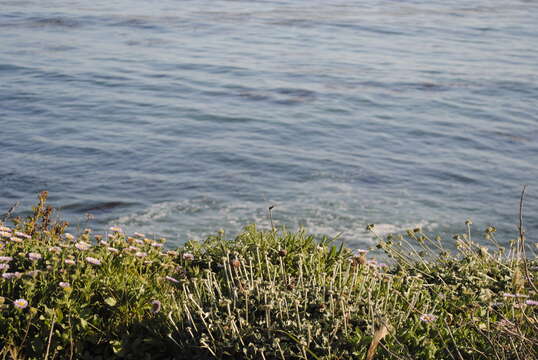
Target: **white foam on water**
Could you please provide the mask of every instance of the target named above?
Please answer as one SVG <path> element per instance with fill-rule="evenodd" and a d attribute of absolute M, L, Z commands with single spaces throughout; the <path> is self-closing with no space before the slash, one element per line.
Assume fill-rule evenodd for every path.
<path fill-rule="evenodd" d="M 437 224 L 433 222 L 429 222 L 425 220 L 415 223 L 410 223 L 398 225 L 396 224 L 374 224 L 374 230 L 376 234 L 380 236 L 384 236 L 401 232 L 412 229 L 421 228 L 426 228 L 429 230 L 435 229 L 437 226 Z"/>
<path fill-rule="evenodd" d="M 261 229 L 271 229 L 268 207 L 274 203 L 261 204 L 249 201 L 222 201 L 207 197 L 201 198 L 166 202 L 154 204 L 142 211 L 124 216 L 114 220 L 110 224 L 122 226 L 128 232 L 138 231 L 158 237 L 165 236 L 174 247 L 188 240 L 203 240 L 220 229 L 226 230 L 227 238 L 233 238 L 247 225 L 255 223 Z M 322 206 L 312 204 L 303 199 L 303 201 L 295 201 L 288 203 L 278 203 L 272 211 L 274 227 L 284 227 L 291 231 L 303 229 L 319 238 L 324 236 L 344 242 L 346 246 L 353 248 L 374 246 L 378 239 L 366 229 L 368 222 L 366 217 L 356 215 L 358 209 L 348 202 L 342 201 L 321 201 Z M 431 230 L 436 227 L 436 223 L 425 220 L 415 222 L 375 224 L 375 232 L 379 237 L 419 227 Z"/>

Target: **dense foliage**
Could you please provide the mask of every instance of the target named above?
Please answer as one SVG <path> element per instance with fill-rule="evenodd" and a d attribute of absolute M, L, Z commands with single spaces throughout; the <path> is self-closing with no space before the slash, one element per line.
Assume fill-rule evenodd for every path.
<path fill-rule="evenodd" d="M 31 217 L 0 223 L 0 357 L 6 359 L 291 359 L 516 359 L 538 359 L 538 294 L 533 281 L 538 275 L 536 254 L 519 239 L 509 251 L 499 246 L 494 238 L 495 228 L 487 228 L 485 235 L 493 244 L 489 249 L 472 242 L 469 222 L 467 232 L 454 237 L 454 253 L 445 249 L 446 243 L 437 238 L 431 239 L 419 229 L 378 239 L 377 252 L 383 251 L 389 265 L 376 262 L 366 250 L 353 250 L 332 246 L 328 238 L 317 241 L 303 231 L 292 233 L 282 230 L 259 231 L 253 224 L 235 239 L 228 241 L 222 231 L 202 242 L 190 242 L 175 250 L 166 249 L 163 239 L 148 239 L 142 234 L 126 234 L 119 228 L 111 228 L 107 235 L 95 235 L 87 228 L 75 236 L 65 232 L 67 224 L 56 221 L 43 193 Z M 375 234 L 374 225 L 368 227 Z"/>

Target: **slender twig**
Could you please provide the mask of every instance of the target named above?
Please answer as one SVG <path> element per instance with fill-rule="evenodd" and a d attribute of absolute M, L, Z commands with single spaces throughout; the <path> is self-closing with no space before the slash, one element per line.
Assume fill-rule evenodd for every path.
<path fill-rule="evenodd" d="M 68 319 L 69 323 L 69 327 L 70 331 L 69 330 L 70 344 L 70 355 L 69 360 L 73 360 L 72 359 L 74 355 L 74 342 L 72 336 L 71 315 L 70 317 L 70 314 Z"/>
<path fill-rule="evenodd" d="M 525 251 L 524 246 L 525 232 L 523 229 L 523 207 L 524 197 L 527 185 L 524 185 L 521 194 L 519 206 L 519 224 L 518 229 L 519 233 L 518 252 L 518 256 L 520 260 L 523 254 L 524 257 Z"/>
<path fill-rule="evenodd" d="M 525 246 L 525 232 L 523 229 L 523 207 L 524 197 L 527 186 L 528 185 L 524 185 L 521 194 L 519 208 L 519 228 L 518 226 L 519 234 L 519 248 L 518 250 L 520 258 L 522 258 L 525 272 L 525 276 L 529 284 L 533 287 L 536 292 L 538 290 L 529 274 Z"/>
<path fill-rule="evenodd" d="M 397 359 L 404 359 L 404 358 L 399 356 L 393 352 L 386 346 L 382 343 L 380 342 L 379 344 L 386 352 L 390 354 L 392 358 Z"/>
<path fill-rule="evenodd" d="M 455 347 L 455 349 L 460 359 L 462 360 L 464 359 L 458 348 L 458 345 L 454 338 L 453 334 L 450 328 L 450 327 L 444 318 L 443 319 L 443 320 L 448 331 L 450 337 Z"/>
<path fill-rule="evenodd" d="M 20 202 L 16 202 L 13 206 L 11 206 L 8 210 L 2 217 L 2 222 L 5 222 L 11 215 L 18 206 L 19 206 Z"/>
<path fill-rule="evenodd" d="M 43 358 L 46 360 L 48 359 L 52 337 L 54 327 L 56 318 L 56 313 L 53 313 L 53 319 L 50 330 L 48 340 L 45 357 Z"/>
<path fill-rule="evenodd" d="M 471 324 L 475 329 L 476 331 L 482 335 L 482 337 L 486 339 L 486 340 L 490 345 L 495 356 L 498 360 L 501 360 L 496 350 L 497 346 L 495 346 L 495 345 L 489 337 L 489 336 L 484 333 L 479 327 L 474 324 L 471 323 Z"/>
<path fill-rule="evenodd" d="M 271 207 L 270 205 L 268 209 L 269 211 L 269 216 L 272 230 L 274 233 L 275 228 L 274 227 L 272 216 L 272 210 L 275 206 L 276 205 L 271 205 Z"/>

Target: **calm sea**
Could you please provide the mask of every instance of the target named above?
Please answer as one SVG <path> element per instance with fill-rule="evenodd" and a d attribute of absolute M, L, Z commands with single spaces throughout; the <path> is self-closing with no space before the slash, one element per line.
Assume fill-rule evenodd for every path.
<path fill-rule="evenodd" d="M 137 1 L 0 0 L 0 215 L 19 200 L 19 213 L 24 215 L 41 190 L 49 190 L 51 202 L 74 227 L 90 227 L 102 231 L 112 225 L 168 238 L 174 244 L 205 236 L 223 227 L 231 236 L 251 221 L 268 228 L 267 208 L 272 204 L 274 222 L 294 229 L 302 225 L 315 234 L 340 235 L 351 246 L 367 246 L 373 240 L 364 230 L 367 224 L 376 223 L 381 234 L 417 226 L 448 235 L 464 231 L 466 218 L 472 219 L 479 235 L 487 224 L 497 225 L 501 242 L 515 238 L 519 197 L 523 183 L 529 185 L 524 217 L 530 240 L 538 239 L 538 1 L 462 0 L 447 1 L 255 0 Z M 85 223 L 88 212 L 94 218 Z"/>

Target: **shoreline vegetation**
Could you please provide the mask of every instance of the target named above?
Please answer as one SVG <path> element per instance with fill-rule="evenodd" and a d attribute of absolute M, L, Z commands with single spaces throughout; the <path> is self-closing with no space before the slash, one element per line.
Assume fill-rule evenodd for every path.
<path fill-rule="evenodd" d="M 127 234 L 115 226 L 102 236 L 86 229 L 75 235 L 66 233 L 67 223 L 55 220 L 54 209 L 46 204 L 47 192 L 42 192 L 30 217 L 4 219 L 0 225 L 0 359 L 397 359 L 538 359 L 538 353 L 538 262 L 535 244 L 527 244 L 520 224 L 519 238 L 506 249 L 496 241 L 494 227 L 489 227 L 481 235 L 492 242 L 489 248 L 474 241 L 471 221 L 467 222 L 465 231 L 451 239 L 454 251 L 445 249 L 446 240 L 428 236 L 419 228 L 377 239 L 377 250 L 383 252 L 388 264 L 378 262 L 368 250 L 352 250 L 332 244 L 329 238 L 316 239 L 302 230 L 293 233 L 283 229 L 259 230 L 252 224 L 233 240 L 226 240 L 222 231 L 201 242 L 191 241 L 176 249 L 166 248 L 164 239 L 148 239 L 142 233 Z M 375 224 L 367 227 L 375 235 Z"/>

